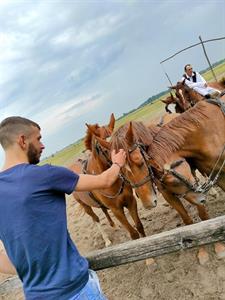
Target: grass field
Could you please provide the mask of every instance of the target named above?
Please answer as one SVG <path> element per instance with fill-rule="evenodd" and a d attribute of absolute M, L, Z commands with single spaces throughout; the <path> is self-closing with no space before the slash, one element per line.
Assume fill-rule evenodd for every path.
<path fill-rule="evenodd" d="M 116 128 L 131 120 L 141 121 L 145 121 L 149 120 L 150 121 L 158 118 L 165 112 L 164 108 L 164 104 L 161 102 L 160 98 L 149 104 L 148 104 L 119 119 L 116 123 Z M 84 149 L 83 140 L 79 140 L 79 141 L 61 150 L 44 160 L 39 164 L 49 163 L 55 165 L 67 166 L 72 163 L 74 159 L 80 155 Z M 218 78 L 225 76 L 225 62 L 213 68 L 215 73 Z M 207 81 L 214 81 L 213 75 L 212 75 L 211 71 L 208 71 L 202 74 Z M 162 97 L 166 98 L 167 94 Z"/>

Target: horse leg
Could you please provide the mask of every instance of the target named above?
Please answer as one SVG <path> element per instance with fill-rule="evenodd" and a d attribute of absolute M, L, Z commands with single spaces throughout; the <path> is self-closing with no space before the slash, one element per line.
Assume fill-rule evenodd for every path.
<path fill-rule="evenodd" d="M 180 200 L 180 199 L 173 195 L 171 193 L 164 190 L 162 190 L 160 191 L 165 199 L 178 213 L 182 219 L 185 225 L 193 224 L 193 220 L 191 218 L 188 214 L 181 201 Z"/>
<path fill-rule="evenodd" d="M 108 209 L 104 207 L 101 208 L 107 219 L 110 225 L 110 226 L 115 228 L 115 224 L 113 220 L 111 218 L 108 212 Z"/>
<path fill-rule="evenodd" d="M 208 220 L 209 218 L 208 212 L 207 211 L 204 205 L 196 203 L 195 200 L 190 197 L 184 197 L 188 202 L 196 206 L 198 211 L 198 214 L 201 220 Z M 203 246 L 199 248 L 197 256 L 199 261 L 200 265 L 204 265 L 208 262 L 209 258 L 209 255 L 205 247 Z"/>
<path fill-rule="evenodd" d="M 112 243 L 110 239 L 108 237 L 106 233 L 103 229 L 100 223 L 97 223 L 97 227 L 104 241 L 105 245 L 105 247 L 107 247 L 111 245 Z"/>
<path fill-rule="evenodd" d="M 110 208 L 113 213 L 115 216 L 126 229 L 129 233 L 131 237 L 131 239 L 138 239 L 139 237 L 139 233 L 131 226 L 126 217 L 124 213 L 124 212 L 123 208 Z"/>
<path fill-rule="evenodd" d="M 128 210 L 133 220 L 138 231 L 141 235 L 143 237 L 147 236 L 146 235 L 144 231 L 144 228 L 140 219 L 138 215 L 137 207 L 137 203 L 134 197 L 132 196 L 128 202 L 129 203 L 127 207 Z"/>
<path fill-rule="evenodd" d="M 198 211 L 198 214 L 201 220 L 208 220 L 209 218 L 209 216 L 205 206 L 201 204 L 196 203 L 193 199 L 193 202 L 192 199 L 184 197 L 186 201 L 187 200 L 190 203 L 196 206 Z"/>
<path fill-rule="evenodd" d="M 92 218 L 93 222 L 95 222 L 99 223 L 100 221 L 98 216 L 96 215 L 91 207 L 84 203 L 80 200 L 76 199 L 80 204 L 88 215 Z"/>
<path fill-rule="evenodd" d="M 93 222 L 97 223 L 97 227 L 104 241 L 106 247 L 107 247 L 112 244 L 112 243 L 105 232 L 104 231 L 102 227 L 101 226 L 99 218 L 94 212 L 92 208 L 86 204 L 81 201 L 77 200 L 84 209 L 87 214 L 92 217 Z"/>

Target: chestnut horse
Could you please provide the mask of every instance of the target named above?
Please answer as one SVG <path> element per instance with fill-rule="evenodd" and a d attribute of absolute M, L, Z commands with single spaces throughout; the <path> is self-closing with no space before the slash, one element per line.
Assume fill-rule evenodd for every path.
<path fill-rule="evenodd" d="M 187 101 L 184 102 L 182 101 L 177 97 L 173 96 L 172 92 L 171 94 L 170 92 L 170 97 L 169 95 L 166 99 L 162 99 L 161 101 L 166 104 L 165 109 L 167 113 L 172 113 L 174 112 L 179 113 L 183 113 L 183 112 L 191 107 L 191 104 Z"/>
<path fill-rule="evenodd" d="M 207 99 L 186 85 L 180 82 L 178 82 L 177 85 L 172 87 L 175 91 L 177 99 L 182 102 L 185 103 L 189 103 L 193 106 L 198 102 L 204 100 L 206 100 Z M 223 90 L 225 86 L 225 82 L 222 81 L 219 83 L 214 82 L 209 85 L 209 86 L 214 87 L 221 91 Z M 223 96 L 222 99 L 224 98 Z"/>
<path fill-rule="evenodd" d="M 204 100 L 206 100 L 206 98 L 189 87 L 183 82 L 179 82 L 174 86 L 170 86 L 172 87 L 170 88 L 175 90 L 175 97 L 171 92 L 170 95 L 166 99 L 162 100 L 160 100 L 166 104 L 165 108 L 167 112 L 171 112 L 169 108 L 169 105 L 174 104 L 175 106 L 175 111 L 179 113 L 181 113 L 185 111 L 193 106 L 198 102 Z M 218 82 L 212 82 L 208 83 L 208 86 L 216 89 L 222 92 L 225 88 L 225 77 Z M 181 96 L 181 92 L 182 90 L 182 94 Z"/>
<path fill-rule="evenodd" d="M 93 196 L 92 193 L 86 192 L 73 192 L 73 196 L 75 200 L 79 203 L 84 210 L 92 219 L 96 223 L 102 237 L 105 243 L 105 247 L 110 246 L 111 242 L 107 235 L 101 227 L 99 217 L 95 213 L 92 208 L 101 208 L 106 217 L 109 222 L 110 226 L 115 227 L 115 224 L 108 213 L 108 209 L 104 206 L 99 203 L 98 199 Z M 99 124 L 89 125 L 95 132 L 97 136 L 103 138 L 101 139 L 106 139 L 111 136 L 114 129 L 115 123 L 115 119 L 114 114 L 111 114 L 110 120 L 108 125 L 102 126 L 97 125 Z M 83 173 L 84 166 L 85 160 L 87 162 L 89 153 L 84 159 L 79 158 L 74 164 L 72 164 L 69 168 L 77 173 Z M 86 149 L 87 150 L 91 151 L 91 147 L 87 147 L 90 143 L 92 138 L 92 134 L 87 130 L 85 141 Z"/>
<path fill-rule="evenodd" d="M 168 157 L 166 156 L 168 147 L 165 140 L 158 140 L 158 136 L 163 129 L 173 121 L 173 120 L 160 129 L 154 126 L 148 128 L 140 122 L 133 122 L 122 126 L 111 136 L 111 144 L 98 138 L 99 142 L 105 147 L 116 150 L 122 148 L 126 150 L 129 168 L 125 168 L 123 171 L 128 177 L 131 171 L 134 177 L 146 169 L 146 165 L 150 168 L 152 175 L 152 180 L 164 197 L 167 202 L 174 208 L 175 208 L 183 220 L 185 224 L 190 224 L 194 222 L 192 220 L 188 215 L 179 197 L 183 197 L 192 204 L 196 205 L 201 219 L 204 220 L 208 219 L 208 215 L 202 203 L 204 199 L 200 193 L 196 193 L 194 188 L 195 180 L 188 163 L 178 153 L 174 153 Z M 171 166 L 172 174 L 164 169 L 166 164 Z"/>
<path fill-rule="evenodd" d="M 120 222 L 127 230 L 130 234 L 131 238 L 134 239 L 139 238 L 139 233 L 141 236 L 145 236 L 145 233 L 137 212 L 137 205 L 131 186 L 125 182 L 123 178 L 119 177 L 113 185 L 109 188 L 102 190 L 96 190 L 91 193 L 93 198 L 98 202 L 100 206 L 106 209 L 110 209 L 115 216 Z M 85 173 L 92 174 L 99 174 L 109 168 L 111 163 L 108 158 L 109 154 L 104 152 L 94 137 L 91 132 L 91 127 L 93 130 L 93 125 L 89 126 L 88 124 L 88 132 L 85 141 L 86 149 L 91 150 L 85 169 Z M 129 223 L 126 217 L 124 212 L 124 208 L 127 208 L 136 226 L 137 230 Z"/>

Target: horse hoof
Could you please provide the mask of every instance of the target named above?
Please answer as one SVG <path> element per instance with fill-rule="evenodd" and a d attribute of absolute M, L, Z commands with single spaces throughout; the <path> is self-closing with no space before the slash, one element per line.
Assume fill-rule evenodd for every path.
<path fill-rule="evenodd" d="M 204 248 L 200 248 L 197 256 L 199 261 L 200 265 L 205 265 L 209 260 L 209 256 L 207 252 Z"/>
<path fill-rule="evenodd" d="M 219 243 L 215 243 L 214 246 L 216 255 L 218 259 L 221 259 L 225 257 L 225 245 L 221 243 L 217 242 Z"/>

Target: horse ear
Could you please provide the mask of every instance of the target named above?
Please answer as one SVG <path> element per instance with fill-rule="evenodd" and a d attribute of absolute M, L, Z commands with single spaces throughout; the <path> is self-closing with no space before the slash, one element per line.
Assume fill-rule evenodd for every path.
<path fill-rule="evenodd" d="M 126 134 L 126 140 L 127 140 L 129 145 L 132 145 L 134 141 L 133 134 L 133 127 L 132 122 L 130 122 L 128 130 Z"/>
<path fill-rule="evenodd" d="M 176 85 L 172 85 L 167 88 L 173 89 L 176 89 Z"/>
<path fill-rule="evenodd" d="M 92 134 L 93 132 L 91 127 L 92 126 L 87 123 L 85 123 L 86 126 L 90 131 Z"/>
<path fill-rule="evenodd" d="M 165 99 L 161 99 L 160 101 L 166 104 L 167 104 L 167 101 Z"/>
<path fill-rule="evenodd" d="M 115 118 L 113 113 L 112 112 L 110 119 L 109 125 L 108 126 L 111 131 L 112 132 L 113 132 L 115 124 Z"/>
<path fill-rule="evenodd" d="M 92 125 L 90 125 L 86 123 L 84 124 L 87 126 L 88 130 L 91 134 L 96 135 L 95 131 Z"/>
<path fill-rule="evenodd" d="M 109 150 L 111 149 L 111 147 L 110 143 L 103 139 L 95 135 L 96 140 L 98 141 L 101 146 Z"/>

